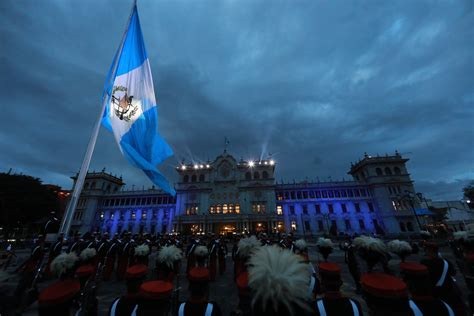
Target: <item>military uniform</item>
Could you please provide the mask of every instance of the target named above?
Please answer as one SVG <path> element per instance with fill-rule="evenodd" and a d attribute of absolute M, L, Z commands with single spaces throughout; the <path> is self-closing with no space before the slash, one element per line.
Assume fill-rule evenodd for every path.
<path fill-rule="evenodd" d="M 224 240 L 220 239 L 218 245 L 218 257 L 219 269 L 219 273 L 222 275 L 226 270 L 226 258 L 228 251 L 228 249 L 226 243 L 225 244 Z"/>
<path fill-rule="evenodd" d="M 124 278 L 127 267 L 128 268 L 130 257 L 130 253 L 133 245 L 131 240 L 125 240 L 121 246 L 118 250 L 118 255 L 117 274 L 117 278 L 118 280 L 122 280 Z"/>
<path fill-rule="evenodd" d="M 115 238 L 110 242 L 109 242 L 107 250 L 105 255 L 105 259 L 104 263 L 105 265 L 103 274 L 103 278 L 105 281 L 110 280 L 112 274 L 115 267 L 116 257 L 116 255 L 120 246 L 120 241 L 116 238 Z"/>
<path fill-rule="evenodd" d="M 133 310 L 132 315 L 138 315 L 136 316 L 145 315 L 159 314 L 163 315 L 170 311 L 170 299 L 172 292 L 173 288 L 173 284 L 169 282 L 161 281 L 149 281 L 143 283 L 140 288 L 140 293 L 141 297 L 140 301 Z"/>
<path fill-rule="evenodd" d="M 68 247 L 67 252 L 68 253 L 74 252 L 79 255 L 81 249 L 80 248 L 81 242 L 80 235 L 77 231 L 74 236 L 74 238 Z"/>
<path fill-rule="evenodd" d="M 363 314 L 360 304 L 355 300 L 344 296 L 340 293 L 339 289 L 342 284 L 341 275 L 341 270 L 340 266 L 334 263 L 325 263 L 319 263 L 319 272 L 321 280 L 321 284 L 324 291 L 323 293 L 323 297 L 317 300 L 314 307 L 316 312 L 315 315 L 323 316 L 336 316 L 340 315 L 355 316 L 362 316 Z"/>
<path fill-rule="evenodd" d="M 411 299 L 409 302 L 411 309 L 417 313 L 421 313 L 420 315 L 454 316 L 454 310 L 445 302 L 432 296 L 432 290 L 430 284 L 430 279 L 428 270 L 426 266 L 415 262 L 402 262 L 400 265 L 400 269 L 403 275 L 403 277 L 411 292 Z"/>
<path fill-rule="evenodd" d="M 109 310 L 109 316 L 130 316 L 135 308 L 139 302 L 140 296 L 139 291 L 141 284 L 146 276 L 147 272 L 147 266 L 143 265 L 135 265 L 126 269 L 125 278 L 127 281 L 127 293 L 122 296 L 117 298 L 113 301 Z"/>
<path fill-rule="evenodd" d="M 213 281 L 216 279 L 217 261 L 217 257 L 219 245 L 219 241 L 217 239 L 213 240 L 212 240 L 208 247 L 209 251 L 209 264 L 210 280 Z"/>
<path fill-rule="evenodd" d="M 217 303 L 208 301 L 206 294 L 201 292 L 197 294 L 191 291 L 190 297 L 187 301 L 180 304 L 178 310 L 178 316 L 221 316 L 221 311 L 219 306 Z M 204 289 L 208 284 L 210 280 L 210 273 L 208 269 L 203 267 L 197 267 L 190 270 L 188 278 L 190 286 L 203 286 Z"/>

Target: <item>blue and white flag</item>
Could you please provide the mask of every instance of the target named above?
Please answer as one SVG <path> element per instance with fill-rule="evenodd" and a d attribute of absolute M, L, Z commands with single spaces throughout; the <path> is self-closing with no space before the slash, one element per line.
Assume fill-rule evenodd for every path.
<path fill-rule="evenodd" d="M 156 166 L 173 155 L 173 151 L 163 138 L 158 134 L 158 122 L 157 105 L 155 97 L 151 70 L 145 47 L 136 5 L 134 5 L 121 45 L 116 53 L 105 84 L 104 95 L 107 101 L 101 124 L 114 133 L 116 141 L 122 153 L 132 165 L 143 170 L 152 182 L 170 194 L 175 195 L 175 190 L 171 187 L 166 179 L 159 171 Z"/>

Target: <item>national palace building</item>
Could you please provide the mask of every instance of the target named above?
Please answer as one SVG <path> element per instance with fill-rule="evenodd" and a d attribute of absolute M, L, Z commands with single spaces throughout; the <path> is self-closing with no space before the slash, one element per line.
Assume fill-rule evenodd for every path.
<path fill-rule="evenodd" d="M 370 156 L 366 154 L 361 160 L 350 166 L 351 181 L 276 183 L 275 178 L 276 162 L 270 159 L 255 161 L 237 160 L 225 151 L 213 161 L 200 164 L 182 164 L 175 169 L 180 178 L 175 186 L 177 193 L 174 197 L 154 188 L 146 190 L 124 190 L 123 180 L 104 171 L 88 173 L 72 222 L 72 231 L 107 231 L 112 234 L 127 231 L 134 233 L 147 232 L 153 234 L 171 232 L 191 233 L 278 232 L 294 232 L 299 235 L 321 235 L 329 232 L 364 233 L 376 233 L 401 234 L 419 231 L 417 212 L 421 211 L 406 164 L 408 160 L 397 153 L 384 156 Z"/>

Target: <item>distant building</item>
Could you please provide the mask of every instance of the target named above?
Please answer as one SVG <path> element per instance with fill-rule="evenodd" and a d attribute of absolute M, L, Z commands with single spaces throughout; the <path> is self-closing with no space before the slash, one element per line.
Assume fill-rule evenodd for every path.
<path fill-rule="evenodd" d="M 88 173 L 72 224 L 72 231 L 102 230 L 114 233 L 124 231 L 158 233 L 177 231 L 185 233 L 229 233 L 250 231 L 255 232 L 294 232 L 300 235 L 321 235 L 329 232 L 402 234 L 420 231 L 415 213 L 420 207 L 410 176 L 406 168 L 407 159 L 396 153 L 390 156 L 370 156 L 366 154 L 363 159 L 352 165 L 348 173 L 353 177 L 353 181 L 308 182 L 294 183 L 275 183 L 276 162 L 271 159 L 252 161 L 237 160 L 225 151 L 212 162 L 179 165 L 176 170 L 180 176 L 176 187 L 177 195 L 173 197 L 156 189 L 123 191 L 124 181 L 104 171 Z"/>
<path fill-rule="evenodd" d="M 433 211 L 434 213 L 438 212 L 442 212 L 446 214 L 446 218 L 443 222 L 443 224 L 448 230 L 455 231 L 466 230 L 466 226 L 474 223 L 474 210 L 468 206 L 470 205 L 465 201 L 460 200 L 450 201 L 434 201 L 427 199 L 423 201 L 423 206 Z"/>

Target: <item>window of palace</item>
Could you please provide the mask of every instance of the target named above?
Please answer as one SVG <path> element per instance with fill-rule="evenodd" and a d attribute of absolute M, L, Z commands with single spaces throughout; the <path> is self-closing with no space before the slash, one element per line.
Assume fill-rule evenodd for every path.
<path fill-rule="evenodd" d="M 330 190 L 329 192 L 328 190 L 328 194 L 329 198 L 334 198 L 334 191 Z"/>
<path fill-rule="evenodd" d="M 302 199 L 302 194 L 299 190 L 297 193 L 297 199 Z"/>
<path fill-rule="evenodd" d="M 282 192 L 277 192 L 277 200 L 279 201 L 283 200 L 283 196 Z"/>
<path fill-rule="evenodd" d="M 345 222 L 345 228 L 349 230 L 351 229 L 351 225 L 350 220 L 346 219 Z"/>
<path fill-rule="evenodd" d="M 204 182 L 205 181 L 205 177 L 202 173 L 199 177 L 199 182 Z"/>
<path fill-rule="evenodd" d="M 321 191 L 315 191 L 316 197 L 317 198 L 321 198 Z"/>
<path fill-rule="evenodd" d="M 295 200 L 296 199 L 296 195 L 294 191 L 291 191 L 291 200 Z"/>
<path fill-rule="evenodd" d="M 265 213 L 266 208 L 265 203 L 259 202 L 252 204 L 252 211 L 255 213 L 260 213 L 258 214 Z"/>
<path fill-rule="evenodd" d="M 331 215 L 332 214 L 334 213 L 334 209 L 333 204 L 328 204 L 328 211 Z"/>
<path fill-rule="evenodd" d="M 318 229 L 319 231 L 323 231 L 324 229 L 324 224 L 322 220 L 318 220 Z"/>
<path fill-rule="evenodd" d="M 360 213 L 361 211 L 360 204 L 358 203 L 354 203 L 355 209 L 357 213 Z"/>
<path fill-rule="evenodd" d="M 246 172 L 245 177 L 246 180 L 251 180 L 251 172 Z"/>
<path fill-rule="evenodd" d="M 381 168 L 376 168 L 376 173 L 378 176 L 382 176 L 383 175 L 382 170 Z"/>
<path fill-rule="evenodd" d="M 262 178 L 264 179 L 268 179 L 269 175 L 268 177 L 268 172 L 267 171 L 263 171 L 262 174 Z"/>
<path fill-rule="evenodd" d="M 400 229 L 403 233 L 404 232 L 406 231 L 406 227 L 404 223 L 403 222 L 399 222 Z"/>
<path fill-rule="evenodd" d="M 112 211 L 110 214 L 110 219 L 113 220 L 115 216 L 115 213 Z"/>
<path fill-rule="evenodd" d="M 283 205 L 277 205 L 277 215 L 283 215 L 282 206 Z"/>
<path fill-rule="evenodd" d="M 356 197 L 360 197 L 360 191 L 357 189 L 355 189 L 354 192 Z"/>
<path fill-rule="evenodd" d="M 193 183 L 197 181 L 197 176 L 196 175 L 192 175 L 191 179 L 191 183 L 192 181 Z"/>
<path fill-rule="evenodd" d="M 294 205 L 290 205 L 289 208 L 290 214 L 293 215 L 295 214 L 295 209 Z"/>
<path fill-rule="evenodd" d="M 388 167 L 387 166 L 384 170 L 386 175 L 392 175 L 392 172 L 390 168 Z"/>
<path fill-rule="evenodd" d="M 142 211 L 142 215 L 141 213 L 142 217 L 143 218 L 141 219 L 146 220 L 147 216 L 147 211 Z"/>
<path fill-rule="evenodd" d="M 196 215 L 198 212 L 198 204 L 194 203 L 190 203 L 186 205 L 186 215 Z"/>
<path fill-rule="evenodd" d="M 361 230 L 365 230 L 365 223 L 361 218 L 359 221 L 359 225 Z"/>
<path fill-rule="evenodd" d="M 260 179 L 260 175 L 259 172 L 255 171 L 254 174 L 254 179 Z"/>
<path fill-rule="evenodd" d="M 347 191 L 346 190 L 342 190 L 341 193 L 342 197 L 345 197 L 343 198 L 347 197 Z"/>
<path fill-rule="evenodd" d="M 314 199 L 315 197 L 314 191 L 309 191 L 309 197 L 310 199 Z"/>
<path fill-rule="evenodd" d="M 322 196 L 323 198 L 327 198 L 328 196 L 327 191 L 322 191 Z"/>
<path fill-rule="evenodd" d="M 394 167 L 394 171 L 395 175 L 401 175 L 401 171 L 399 167 Z"/>
<path fill-rule="evenodd" d="M 350 197 L 354 197 L 354 193 L 353 190 L 349 189 L 348 192 L 348 196 Z"/>
<path fill-rule="evenodd" d="M 308 192 L 307 191 L 303 191 L 303 199 L 308 199 Z"/>
<path fill-rule="evenodd" d="M 296 231 L 297 227 L 296 225 L 296 221 L 291 221 L 291 229 L 292 231 Z"/>
<path fill-rule="evenodd" d="M 342 211 L 343 213 L 347 213 L 347 208 L 346 204 L 342 203 L 341 206 Z"/>
<path fill-rule="evenodd" d="M 335 191 L 335 196 L 336 198 L 340 198 L 341 196 L 341 194 L 339 190 Z"/>
<path fill-rule="evenodd" d="M 316 214 L 320 214 L 321 212 L 321 206 L 318 204 L 316 204 L 315 207 Z"/>
<path fill-rule="evenodd" d="M 406 226 L 408 231 L 412 232 L 414 231 L 412 222 L 407 222 Z"/>
<path fill-rule="evenodd" d="M 310 222 L 308 221 L 304 221 L 305 229 L 306 230 L 304 231 L 311 232 Z"/>
<path fill-rule="evenodd" d="M 136 219 L 136 212 L 134 211 L 132 211 L 131 216 L 132 219 Z"/>
<path fill-rule="evenodd" d="M 290 195 L 288 194 L 290 193 L 285 191 L 284 194 L 284 198 L 285 200 L 289 200 Z"/>
<path fill-rule="evenodd" d="M 306 205 L 302 205 L 302 210 L 303 214 L 307 215 L 308 213 L 308 206 Z"/>
<path fill-rule="evenodd" d="M 228 205 L 227 204 L 223 204 L 222 211 L 223 214 L 227 214 L 228 212 Z"/>
<path fill-rule="evenodd" d="M 368 207 L 370 212 L 374 212 L 374 207 L 372 203 L 370 202 L 366 203 L 368 204 Z"/>
<path fill-rule="evenodd" d="M 124 212 L 122 211 L 120 211 L 120 220 L 124 220 Z"/>
<path fill-rule="evenodd" d="M 100 220 L 103 220 L 105 215 L 104 216 L 104 212 L 100 212 L 99 216 Z"/>
<path fill-rule="evenodd" d="M 240 214 L 240 204 L 236 204 L 235 207 L 235 212 L 236 214 Z"/>

